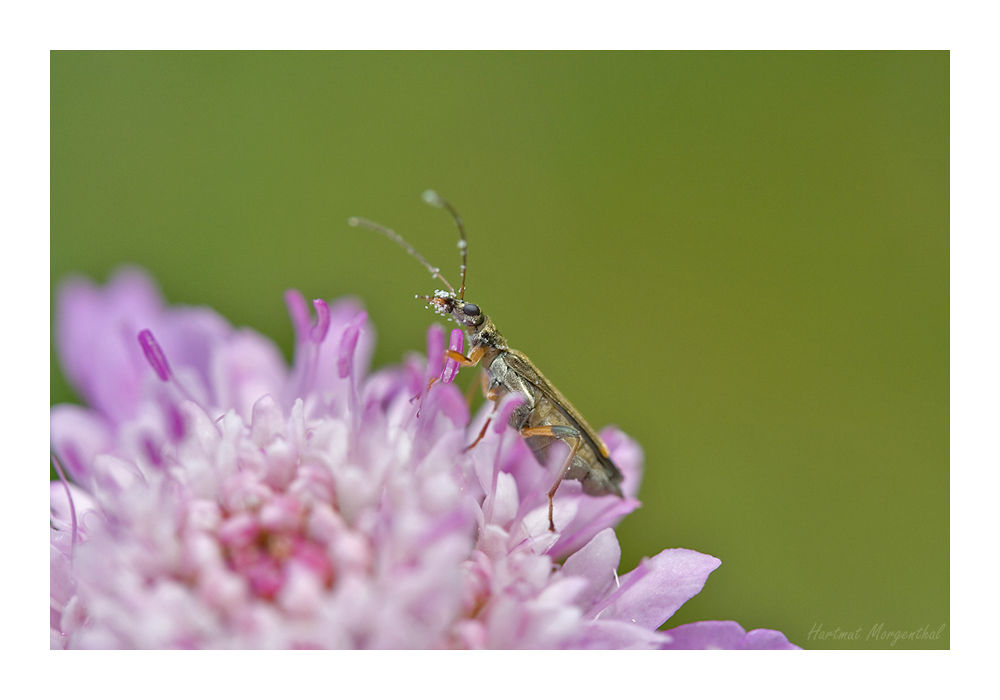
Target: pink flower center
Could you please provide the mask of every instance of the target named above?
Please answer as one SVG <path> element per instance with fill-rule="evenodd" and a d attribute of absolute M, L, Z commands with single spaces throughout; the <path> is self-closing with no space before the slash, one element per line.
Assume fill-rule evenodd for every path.
<path fill-rule="evenodd" d="M 288 580 L 290 569 L 295 563 L 307 571 L 325 588 L 332 588 L 335 577 L 335 568 L 324 547 L 310 539 L 305 530 L 307 518 L 304 506 L 298 500 L 284 496 L 278 496 L 255 512 L 242 512 L 230 515 L 219 528 L 219 536 L 226 560 L 231 569 L 245 578 L 254 594 L 271 601 L 278 595 Z"/>

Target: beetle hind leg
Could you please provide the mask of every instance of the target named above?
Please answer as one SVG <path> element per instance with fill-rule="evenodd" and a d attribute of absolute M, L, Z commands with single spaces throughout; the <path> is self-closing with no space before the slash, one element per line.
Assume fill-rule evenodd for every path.
<path fill-rule="evenodd" d="M 560 484 L 567 474 L 582 443 L 582 437 L 579 431 L 569 426 L 553 425 L 522 428 L 521 433 L 524 437 L 543 436 L 565 441 L 570 445 L 569 453 L 558 473 L 557 477 L 548 492 L 549 506 L 548 510 L 549 528 L 551 532 L 555 531 L 553 515 L 554 507 L 554 496 Z"/>

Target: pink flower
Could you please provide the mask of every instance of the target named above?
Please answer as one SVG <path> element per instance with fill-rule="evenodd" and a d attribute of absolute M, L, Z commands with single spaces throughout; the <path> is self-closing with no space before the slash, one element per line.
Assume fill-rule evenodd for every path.
<path fill-rule="evenodd" d="M 444 332 L 437 326 L 427 332 L 428 363 L 411 356 L 404 365 L 368 374 L 374 334 L 357 303 L 313 301 L 316 319 L 297 291 L 285 295 L 296 331 L 295 361 L 289 371 L 273 343 L 248 329 L 235 329 L 209 308 L 165 307 L 153 283 L 139 270 L 123 270 L 102 290 L 83 280 L 66 282 L 59 294 L 56 331 L 62 366 L 89 406 L 56 405 L 51 412 L 52 451 L 72 482 L 51 484 L 51 644 L 58 648 L 795 648 L 777 631 L 744 632 L 735 622 L 705 622 L 658 633 L 657 628 L 702 587 L 720 560 L 685 549 L 666 550 L 619 577 L 620 549 L 612 527 L 635 508 L 643 455 L 637 444 L 613 427 L 601 433 L 624 476 L 625 498 L 585 496 L 578 482 L 563 482 L 555 499 L 556 532 L 549 532 L 546 491 L 555 465 L 539 466 L 519 435 L 498 418 L 475 449 L 465 451 L 485 422 L 485 411 L 472 419 L 461 393 L 447 382 L 457 367 L 442 362 Z M 426 393 L 430 378 L 446 375 Z"/>

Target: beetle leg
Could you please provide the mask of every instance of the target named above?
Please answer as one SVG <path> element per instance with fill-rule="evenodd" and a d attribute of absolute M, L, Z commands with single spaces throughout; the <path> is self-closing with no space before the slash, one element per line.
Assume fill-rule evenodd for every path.
<path fill-rule="evenodd" d="M 502 397 L 503 393 L 500 387 L 489 388 L 487 373 L 481 372 L 481 386 L 487 399 L 493 402 L 493 409 L 484 424 L 475 441 L 462 451 L 468 451 L 475 447 L 483 438 L 499 406 L 499 399 Z"/>
<path fill-rule="evenodd" d="M 494 403 L 493 409 L 487 418 L 477 437 L 474 442 L 467 446 L 462 452 L 466 452 L 471 450 L 483 439 L 497 409 L 499 404 L 498 403 Z"/>
<path fill-rule="evenodd" d="M 479 374 L 479 383 L 484 397 L 487 393 L 488 389 L 488 376 L 485 370 L 481 370 Z M 467 390 L 465 397 L 467 404 L 471 407 L 473 396 L 477 383 L 478 382 L 471 382 Z"/>
<path fill-rule="evenodd" d="M 524 437 L 537 436 L 546 436 L 565 441 L 570 444 L 570 451 L 552 486 L 548 492 L 549 506 L 548 512 L 549 520 L 549 530 L 555 532 L 553 516 L 554 505 L 553 501 L 556 491 L 570 468 L 582 442 L 582 437 L 579 431 L 569 426 L 552 425 L 527 428 L 523 428 L 520 432 Z"/>
<path fill-rule="evenodd" d="M 459 352 L 449 349 L 444 352 L 445 358 L 450 359 L 456 362 L 461 366 L 473 366 L 477 364 L 485 353 L 485 346 L 478 346 L 471 351 L 469 358 Z"/>
<path fill-rule="evenodd" d="M 411 404 L 419 399 L 416 415 L 419 418 L 424 398 L 429 394 L 431 388 L 440 377 L 432 377 L 429 381 L 424 391 L 409 399 Z"/>
<path fill-rule="evenodd" d="M 472 366 L 477 365 L 485 351 L 483 347 L 476 347 L 468 358 L 461 353 L 449 349 L 444 352 L 445 359 L 450 359 L 456 362 L 461 366 Z M 418 399 L 421 399 L 421 403 L 418 407 L 417 414 L 418 418 L 422 404 L 422 398 L 428 394 L 434 383 L 438 381 L 439 377 L 432 377 L 429 381 L 425 390 L 420 394 L 411 398 L 410 401 L 412 403 Z"/>

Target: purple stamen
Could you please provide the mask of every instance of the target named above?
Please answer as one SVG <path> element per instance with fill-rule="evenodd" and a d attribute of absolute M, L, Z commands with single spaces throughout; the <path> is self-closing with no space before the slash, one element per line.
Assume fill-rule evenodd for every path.
<path fill-rule="evenodd" d="M 53 453 L 50 457 L 53 465 L 65 490 L 70 510 L 71 520 L 71 545 L 70 562 L 74 559 L 78 528 L 75 507 L 71 491 L 70 492 L 68 481 L 56 456 Z"/>
<path fill-rule="evenodd" d="M 338 374 L 340 378 L 346 378 L 351 374 L 353 367 L 353 354 L 359 335 L 359 328 L 349 325 L 344 329 L 338 354 Z"/>
<path fill-rule="evenodd" d="M 170 368 L 164 353 L 149 329 L 143 329 L 138 335 L 138 340 L 143 350 L 145 357 L 160 379 L 165 382 L 169 381 L 172 375 Z"/>
<path fill-rule="evenodd" d="M 141 444 L 146 453 L 146 456 L 154 466 L 159 467 L 163 465 L 163 460 L 160 454 L 160 448 L 154 438 L 146 434 L 141 440 Z"/>
<path fill-rule="evenodd" d="M 325 301 L 321 299 L 314 299 L 313 304 L 316 311 L 317 319 L 315 325 L 313 325 L 310 331 L 310 339 L 318 345 L 323 342 L 329 330 L 331 320 L 329 307 Z"/>
<path fill-rule="evenodd" d="M 442 381 L 449 384 L 457 375 L 460 367 L 457 361 L 448 358 L 445 362 L 445 366 L 442 376 Z M 464 345 L 464 332 L 460 329 L 453 329 L 450 336 L 449 349 L 456 352 L 462 353 Z"/>
<path fill-rule="evenodd" d="M 341 338 L 338 354 L 338 373 L 341 378 L 346 378 L 352 373 L 353 367 L 353 357 L 359 337 L 361 327 L 367 319 L 367 313 L 363 311 L 355 316 L 345 328 Z"/>
<path fill-rule="evenodd" d="M 184 398 L 195 403 L 201 405 L 175 376 L 170 367 L 164 352 L 157 342 L 149 329 L 143 329 L 138 335 L 138 339 L 147 360 L 157 375 L 162 381 L 172 383 Z M 183 427 L 179 431 L 175 429 L 174 433 L 183 434 Z M 173 418 L 170 414 L 172 410 L 168 410 L 168 418 Z"/>
<path fill-rule="evenodd" d="M 70 473 L 74 475 L 74 480 L 79 483 L 83 483 L 92 477 L 89 467 L 84 464 L 73 442 L 64 439 L 57 447 L 57 451 L 67 463 L 67 468 Z"/>

